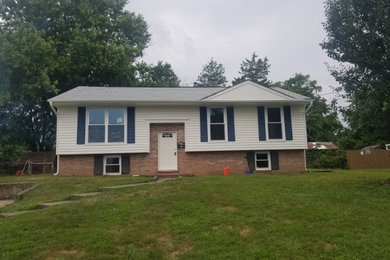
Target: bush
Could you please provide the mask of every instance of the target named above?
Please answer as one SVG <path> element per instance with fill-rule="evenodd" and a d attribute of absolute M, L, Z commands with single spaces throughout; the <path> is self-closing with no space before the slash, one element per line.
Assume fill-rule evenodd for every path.
<path fill-rule="evenodd" d="M 333 168 L 346 169 L 347 167 L 346 153 L 342 150 L 309 150 L 311 151 L 307 151 L 307 167 L 310 168 Z"/>

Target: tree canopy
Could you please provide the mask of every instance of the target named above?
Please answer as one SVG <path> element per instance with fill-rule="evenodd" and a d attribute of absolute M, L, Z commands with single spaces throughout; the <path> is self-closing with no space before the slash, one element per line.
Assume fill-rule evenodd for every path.
<path fill-rule="evenodd" d="M 211 59 L 207 64 L 203 65 L 203 67 L 201 72 L 197 79 L 198 80 L 194 82 L 194 87 L 226 87 L 227 79 L 226 81 L 225 73 L 225 69 L 223 65 L 224 64 L 219 63 L 211 58 Z"/>
<path fill-rule="evenodd" d="M 124 10 L 126 0 L 85 0 L 81 1 L 29 0 L 16 1 L 12 0 L 3 0 L 0 6 L 0 92 L 1 112 L 10 114 L 6 117 L 9 123 L 0 128 L 2 134 L 7 132 L 14 141 L 26 144 L 30 150 L 50 150 L 54 144 L 55 130 L 54 118 L 47 102 L 48 98 L 79 85 L 118 86 L 137 85 L 137 71 L 136 60 L 141 56 L 150 39 L 146 23 L 141 16 Z"/>
<path fill-rule="evenodd" d="M 344 116 L 353 132 L 353 136 L 361 138 L 364 144 L 370 144 L 390 142 L 390 68 L 390 1 L 344 0 L 326 0 L 325 5 L 326 20 L 324 27 L 327 33 L 327 38 L 321 45 L 330 57 L 339 62 L 339 66 L 330 69 L 331 73 L 341 85 L 346 97 L 350 104 L 348 108 L 343 110 Z"/>
<path fill-rule="evenodd" d="M 268 64 L 268 60 L 266 56 L 264 59 L 258 58 L 258 57 L 255 52 L 252 55 L 251 59 L 247 59 L 247 58 L 242 62 L 241 66 L 241 70 L 239 71 L 240 77 L 236 78 L 232 81 L 232 84 L 235 85 L 248 80 L 263 85 L 268 85 L 269 82 L 267 78 L 269 71 L 270 65 Z"/>
<path fill-rule="evenodd" d="M 280 87 L 287 90 L 312 98 L 312 103 L 306 115 L 308 141 L 336 141 L 336 134 L 340 132 L 343 128 L 339 120 L 335 111 L 332 111 L 331 107 L 327 105 L 326 100 L 319 95 L 322 89 L 315 80 L 311 80 L 309 75 L 295 74 L 294 76 L 283 82 L 276 82 L 271 85 L 274 87 Z"/>
<path fill-rule="evenodd" d="M 138 79 L 137 86 L 156 87 L 180 87 L 180 81 L 169 63 L 163 63 L 162 61 L 158 61 L 156 65 L 151 64 L 149 65 L 144 62 L 139 63 L 137 67 L 138 67 L 138 72 L 139 74 Z"/>

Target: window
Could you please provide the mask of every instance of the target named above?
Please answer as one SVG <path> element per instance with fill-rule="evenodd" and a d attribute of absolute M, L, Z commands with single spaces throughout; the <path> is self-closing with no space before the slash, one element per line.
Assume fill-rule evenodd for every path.
<path fill-rule="evenodd" d="M 125 113 L 124 109 L 120 108 L 112 108 L 108 109 L 100 108 L 90 108 L 88 114 L 89 118 L 88 133 L 88 143 L 107 143 L 105 142 L 113 143 L 123 143 L 125 138 L 124 133 L 125 123 L 124 121 L 125 117 Z"/>
<path fill-rule="evenodd" d="M 269 152 L 258 152 L 256 153 L 255 154 L 255 158 L 256 170 L 270 170 L 270 156 Z"/>
<path fill-rule="evenodd" d="M 88 138 L 88 142 L 95 142 L 93 143 L 101 142 L 105 142 L 105 110 L 100 108 L 94 108 L 89 110 L 89 121 L 88 132 L 89 130 Z"/>
<path fill-rule="evenodd" d="M 124 142 L 124 109 L 108 109 L 109 124 L 108 125 L 108 142 Z"/>
<path fill-rule="evenodd" d="M 279 108 L 267 108 L 267 114 L 268 124 L 267 122 L 268 130 L 268 138 L 271 139 L 283 139 L 282 128 L 281 109 Z"/>
<path fill-rule="evenodd" d="M 112 156 L 105 156 L 105 159 L 104 164 L 105 162 L 104 169 L 104 173 L 110 175 L 121 174 L 121 156 L 118 156 L 114 155 Z"/>
<path fill-rule="evenodd" d="M 210 108 L 209 110 L 210 124 L 210 140 L 225 140 L 225 122 L 224 109 L 222 108 Z"/>

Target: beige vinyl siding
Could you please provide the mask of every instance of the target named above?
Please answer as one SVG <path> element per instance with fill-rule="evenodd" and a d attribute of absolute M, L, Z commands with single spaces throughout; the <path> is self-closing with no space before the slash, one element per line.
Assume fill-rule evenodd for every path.
<path fill-rule="evenodd" d="M 293 137 L 292 141 L 277 140 L 267 141 L 259 141 L 258 135 L 257 106 L 253 105 L 235 105 L 234 109 L 236 142 L 218 141 L 200 142 L 200 129 L 199 106 L 137 106 L 135 110 L 135 135 L 136 139 L 134 144 L 92 144 L 76 145 L 77 127 L 77 107 L 59 107 L 57 117 L 57 154 L 87 154 L 132 153 L 145 153 L 149 152 L 149 123 L 168 123 L 181 122 L 185 124 L 185 133 L 186 151 L 190 152 L 211 151 L 250 150 L 273 150 L 296 149 L 307 149 L 306 132 L 304 105 L 295 105 L 291 106 Z"/>

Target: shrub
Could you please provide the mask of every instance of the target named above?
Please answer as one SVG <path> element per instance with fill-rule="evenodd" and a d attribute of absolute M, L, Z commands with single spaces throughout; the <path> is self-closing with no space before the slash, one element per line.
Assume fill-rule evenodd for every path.
<path fill-rule="evenodd" d="M 307 151 L 307 167 L 310 168 L 333 168 L 346 169 L 347 167 L 346 155 L 345 151 L 341 150 L 309 150 L 311 151 Z"/>

